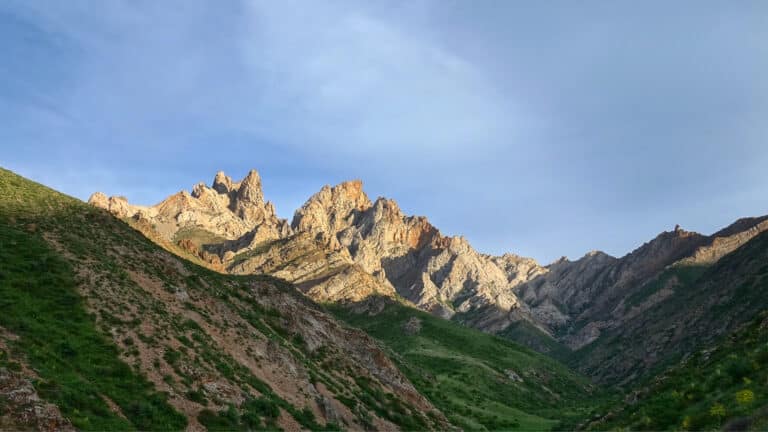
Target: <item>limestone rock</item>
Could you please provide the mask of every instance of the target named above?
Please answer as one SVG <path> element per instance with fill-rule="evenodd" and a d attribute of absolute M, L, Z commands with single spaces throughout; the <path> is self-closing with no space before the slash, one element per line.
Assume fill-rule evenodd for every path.
<path fill-rule="evenodd" d="M 158 204 L 150 207 L 132 205 L 123 197 L 107 197 L 102 193 L 94 193 L 89 200 L 90 204 L 104 209 L 121 218 L 140 218 L 155 226 L 156 231 L 166 240 L 174 242 L 190 237 L 199 245 L 237 239 L 250 235 L 250 240 L 261 241 L 273 240 L 290 235 L 292 231 L 287 221 L 277 218 L 273 204 L 264 202 L 260 176 L 254 169 L 240 182 L 234 182 L 222 172 L 217 172 L 211 188 L 202 183 L 194 186 L 191 192 L 182 191 L 169 197 Z"/>
<path fill-rule="evenodd" d="M 416 317 L 412 317 L 403 324 L 403 331 L 406 335 L 411 336 L 418 334 L 421 330 L 422 326 L 421 320 Z"/>
<path fill-rule="evenodd" d="M 309 199 L 295 215 L 292 224 L 294 230 L 312 233 L 315 237 L 323 240 L 330 248 L 346 250 L 357 265 L 370 274 L 381 275 L 394 287 L 397 293 L 425 310 L 447 318 L 458 312 L 465 313 L 490 305 L 506 312 L 519 307 L 519 302 L 512 290 L 513 283 L 492 258 L 480 254 L 462 237 L 445 237 L 424 217 L 406 216 L 394 200 L 379 197 L 373 204 L 364 192 L 359 181 L 343 183 L 332 188 L 326 187 Z"/>
<path fill-rule="evenodd" d="M 386 281 L 371 275 L 355 264 L 346 249 L 331 250 L 324 242 L 316 240 L 312 235 L 306 232 L 302 232 L 287 238 L 261 244 L 252 248 L 247 248 L 231 258 L 228 271 L 235 274 L 243 274 L 266 273 L 290 281 L 316 301 L 351 302 L 358 302 L 370 296 L 380 295 L 390 297 L 395 297 L 394 288 Z"/>
<path fill-rule="evenodd" d="M 308 232 L 325 240 L 333 248 L 339 247 L 336 237 L 331 235 L 340 231 L 352 223 L 355 217 L 372 206 L 367 196 L 362 190 L 362 181 L 356 180 L 342 183 L 334 187 L 324 186 L 321 191 L 314 195 L 295 213 L 291 227 L 298 232 Z"/>
<path fill-rule="evenodd" d="M 211 187 L 199 182 L 190 192 L 182 191 L 151 207 L 132 206 L 123 198 L 94 194 L 89 202 L 122 218 L 141 222 L 143 233 L 151 226 L 158 236 L 216 267 L 222 266 L 234 274 L 267 273 L 293 282 L 314 299 L 324 301 L 359 301 L 370 295 L 401 296 L 421 308 L 448 319 L 457 313 L 468 314 L 481 308 L 494 308 L 494 328 L 500 328 L 528 313 L 511 288 L 542 270 L 534 261 L 519 263 L 519 276 L 509 277 L 510 262 L 480 254 L 462 237 L 446 237 L 425 218 L 405 215 L 394 200 L 382 198 L 372 202 L 365 193 L 360 180 L 345 182 L 333 187 L 325 186 L 296 211 L 291 225 L 277 218 L 273 204 L 264 201 L 260 175 L 253 169 L 241 182 L 234 182 L 222 172 L 217 172 Z"/>
<path fill-rule="evenodd" d="M 0 405 L 5 409 L 0 409 L 0 429 L 7 430 L 67 431 L 67 432 L 76 430 L 67 418 L 63 417 L 58 407 L 41 399 L 32 383 L 31 377 L 26 377 L 22 373 L 16 372 L 0 367 Z"/>

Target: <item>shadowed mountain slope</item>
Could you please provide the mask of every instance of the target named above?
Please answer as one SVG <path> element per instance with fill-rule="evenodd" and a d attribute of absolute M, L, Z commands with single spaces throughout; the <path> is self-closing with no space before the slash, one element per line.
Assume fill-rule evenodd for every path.
<path fill-rule="evenodd" d="M 697 351 L 664 372 L 648 380 L 627 395 L 624 400 L 607 406 L 600 411 L 604 413 L 582 426 L 591 430 L 615 430 L 620 429 L 643 430 L 752 430 L 759 431 L 768 428 L 768 321 L 768 316 L 764 310 L 753 320 L 740 325 L 736 331 L 726 337 L 720 339 L 715 347 Z"/>
<path fill-rule="evenodd" d="M 719 338 L 728 334 L 754 318 L 757 314 L 768 308 L 768 232 L 763 232 L 711 265 L 697 264 L 684 260 L 669 267 L 621 303 L 622 324 L 604 330 L 600 338 L 576 352 L 570 362 L 581 370 L 606 382 L 622 382 L 632 380 L 702 347 L 710 346 Z"/>

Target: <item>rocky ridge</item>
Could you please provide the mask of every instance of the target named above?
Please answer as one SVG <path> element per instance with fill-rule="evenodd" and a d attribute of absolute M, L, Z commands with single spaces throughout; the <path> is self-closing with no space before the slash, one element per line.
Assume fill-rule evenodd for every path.
<path fill-rule="evenodd" d="M 423 309 L 447 318 L 458 312 L 465 312 L 490 303 L 507 312 L 522 306 L 512 291 L 507 275 L 490 258 L 475 251 L 463 237 L 446 237 L 425 218 L 404 215 L 395 200 L 380 198 L 372 203 L 362 190 L 361 183 L 356 181 L 343 183 L 333 188 L 326 187 L 307 201 L 295 214 L 292 225 L 295 231 L 311 233 L 333 250 L 346 250 L 357 265 L 378 279 L 388 281 L 400 295 Z"/>
<path fill-rule="evenodd" d="M 491 305 L 498 312 L 493 329 L 500 329 L 514 321 L 528 319 L 527 306 L 518 299 L 511 289 L 519 280 L 511 277 L 496 263 L 504 260 L 477 253 L 463 237 L 446 237 L 424 217 L 405 216 L 394 200 L 383 198 L 371 201 L 365 193 L 359 180 L 324 187 L 297 210 L 290 225 L 276 217 L 273 205 L 264 202 L 259 174 L 252 170 L 243 181 L 236 183 L 219 171 L 211 188 L 199 183 L 190 194 L 183 191 L 152 207 L 132 206 L 124 198 L 95 193 L 89 200 L 90 204 L 105 209 L 137 226 L 147 235 L 183 249 L 218 269 L 238 274 L 267 273 L 295 283 L 314 299 L 320 301 L 358 301 L 371 295 L 399 296 L 423 309 L 447 318 Z"/>
<path fill-rule="evenodd" d="M 234 182 L 222 172 L 217 173 L 210 188 L 201 182 L 194 186 L 191 192 L 181 191 L 150 207 L 130 205 L 125 197 L 115 196 L 109 197 L 99 192 L 93 194 L 89 200 L 90 204 L 107 210 L 118 217 L 150 222 L 162 237 L 168 240 L 177 240 L 185 234 L 184 230 L 200 229 L 215 234 L 221 240 L 237 240 L 248 234 L 251 242 L 257 243 L 286 237 L 292 233 L 290 226 L 287 221 L 277 218 L 273 203 L 264 201 L 260 176 L 256 170 L 251 170 L 241 182 Z"/>
<path fill-rule="evenodd" d="M 534 260 L 512 254 L 493 256 L 478 253 L 462 236 L 445 236 L 424 217 L 405 215 L 394 200 L 385 198 L 369 199 L 359 180 L 324 187 L 296 211 L 290 224 L 276 217 L 273 205 L 264 202 L 259 175 L 253 170 L 243 181 L 236 183 L 220 172 L 210 188 L 199 183 L 189 195 L 183 191 L 150 208 L 133 207 L 122 198 L 95 194 L 89 201 L 129 221 L 151 237 L 162 237 L 168 245 L 179 247 L 221 271 L 239 274 L 267 273 L 292 282 L 314 300 L 324 302 L 358 303 L 373 295 L 397 297 L 443 318 L 454 318 L 486 332 L 504 334 L 507 329 L 522 322 L 535 328 L 541 338 L 560 341 L 574 351 L 584 349 L 605 335 L 613 335 L 650 310 L 660 308 L 682 288 L 676 279 L 668 280 L 659 288 L 654 285 L 670 268 L 710 267 L 768 229 L 768 217 L 741 219 L 725 229 L 708 236 L 674 227 L 619 259 L 596 250 L 573 262 L 564 258 L 544 267 Z"/>
<path fill-rule="evenodd" d="M 573 349 L 584 347 L 599 337 L 602 329 L 619 327 L 631 315 L 626 313 L 624 306 L 628 298 L 635 294 L 667 268 L 673 266 L 708 266 L 737 249 L 762 232 L 768 230 L 768 222 L 765 217 L 738 221 L 730 227 L 709 236 L 687 231 L 677 226 L 674 230 L 661 233 L 654 239 L 621 258 L 614 258 L 601 252 L 592 252 L 575 261 L 561 260 L 552 264 L 543 272 L 516 287 L 516 293 L 531 307 L 532 315 Z M 646 308 L 654 305 L 647 303 Z"/>
<path fill-rule="evenodd" d="M 490 430 L 514 427 L 541 430 L 577 416 L 587 407 L 581 402 L 596 389 L 555 361 L 520 346 L 427 314 L 388 296 L 368 296 L 346 305 L 319 306 L 296 290 L 296 285 L 265 275 L 236 276 L 208 270 L 196 256 L 168 253 L 173 245 L 156 233 L 147 239 L 148 220 L 122 219 L 0 169 L 0 239 L 13 248 L 0 248 L 3 263 L 0 290 L 5 304 L 14 306 L 0 316 L 0 424 L 11 429 L 67 430 L 67 419 L 75 429 L 124 430 L 339 430 L 448 430 L 484 427 Z M 343 249 L 330 258 L 324 245 L 307 233 L 299 233 L 252 248 L 232 259 L 232 263 L 271 253 L 287 252 L 274 272 L 290 265 L 306 273 L 308 286 L 317 287 L 316 279 L 346 279 L 351 290 L 374 277 L 361 269 Z M 307 265 L 309 252 L 337 264 L 329 270 Z M 442 364 L 447 355 L 461 373 L 446 371 Z M 455 414 L 457 402 L 470 408 Z M 510 379 L 507 370 L 514 370 L 521 380 Z M 494 416 L 486 415 L 487 406 L 494 406 Z M 423 350 L 424 346 L 434 343 L 437 350 Z M 562 416 L 558 411 L 566 405 L 570 411 Z"/>

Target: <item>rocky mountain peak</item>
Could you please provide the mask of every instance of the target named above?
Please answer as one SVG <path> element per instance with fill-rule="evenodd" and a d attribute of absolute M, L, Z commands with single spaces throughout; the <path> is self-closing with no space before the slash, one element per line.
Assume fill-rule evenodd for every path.
<path fill-rule="evenodd" d="M 357 179 L 358 180 L 347 181 L 342 183 L 331 189 L 332 195 L 334 194 L 339 199 L 354 203 L 355 207 L 360 210 L 364 210 L 371 206 L 370 200 L 363 190 L 363 185 L 361 180 Z"/>
<path fill-rule="evenodd" d="M 570 263 L 570 261 L 568 257 L 566 256 L 561 256 L 561 257 L 557 259 L 548 265 L 547 267 L 555 266 L 557 265 Z"/>
<path fill-rule="evenodd" d="M 108 211 L 114 215 L 122 218 L 132 216 L 134 212 L 132 206 L 128 204 L 127 198 L 120 196 L 107 197 L 103 192 L 96 192 L 89 198 L 88 203 L 96 207 L 102 208 Z"/>
<path fill-rule="evenodd" d="M 237 198 L 239 202 L 261 206 L 264 204 L 261 179 L 259 173 L 255 170 L 250 170 L 246 177 L 238 184 Z"/>
<path fill-rule="evenodd" d="M 260 242 L 277 239 L 290 235 L 291 231 L 286 221 L 278 219 L 273 204 L 264 201 L 260 176 L 256 170 L 251 170 L 243 180 L 236 183 L 221 171 L 216 174 L 211 188 L 202 182 L 195 185 L 190 192 L 184 190 L 170 196 L 157 205 L 149 207 L 132 205 L 123 197 L 107 197 L 102 193 L 95 193 L 89 200 L 90 204 L 107 210 L 121 218 L 135 218 L 140 215 L 156 226 L 157 233 L 164 239 L 174 241 L 178 233 L 189 235 L 196 230 L 206 231 L 214 236 L 234 241 L 247 235 L 249 241 Z"/>
<path fill-rule="evenodd" d="M 578 264 L 586 266 L 599 266 L 609 264 L 614 262 L 618 259 L 602 251 L 597 250 L 593 250 L 588 252 L 583 256 L 574 262 L 574 264 Z"/>
<path fill-rule="evenodd" d="M 101 192 L 95 192 L 88 198 L 88 203 L 94 206 L 102 208 L 106 208 L 108 205 L 108 199 L 107 195 Z"/>
<path fill-rule="evenodd" d="M 212 186 L 214 190 L 221 194 L 227 194 L 233 190 L 233 180 L 222 171 L 218 171 L 215 176 Z"/>
<path fill-rule="evenodd" d="M 377 220 L 382 218 L 390 220 L 394 220 L 402 218 L 403 214 L 398 204 L 395 200 L 382 197 L 378 197 L 373 206 L 375 215 Z"/>
<path fill-rule="evenodd" d="M 295 212 L 292 225 L 295 230 L 334 235 L 352 223 L 349 218 L 372 207 L 371 201 L 362 189 L 362 182 L 357 180 L 343 182 L 333 187 L 326 185 L 318 192 L 308 199 L 306 203 Z"/>

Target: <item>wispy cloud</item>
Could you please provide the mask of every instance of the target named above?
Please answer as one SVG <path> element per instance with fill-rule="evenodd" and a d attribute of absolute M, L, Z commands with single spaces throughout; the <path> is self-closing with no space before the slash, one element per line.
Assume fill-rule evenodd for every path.
<path fill-rule="evenodd" d="M 768 81 L 766 2 L 742 2 L 718 4 L 647 2 L 606 6 L 588 3 L 457 2 L 429 0 L 366 3 L 343 0 L 311 1 L 89 1 L 44 2 L 8 0 L 0 4 L 0 138 L 3 164 L 84 198 L 94 189 L 127 194 L 131 200 L 151 204 L 175 189 L 187 187 L 222 168 L 237 177 L 254 167 L 263 172 L 266 193 L 285 217 L 322 184 L 362 177 L 370 194 L 393 196 L 407 211 L 427 215 L 447 233 L 464 233 L 482 250 L 497 252 L 511 250 L 547 259 L 601 248 L 618 255 L 674 223 L 708 232 L 738 216 L 766 212 L 760 192 L 766 188 Z"/>
<path fill-rule="evenodd" d="M 438 161 L 461 157 L 471 145 L 476 152 L 489 151 L 511 135 L 514 117 L 483 73 L 461 58 L 412 30 L 405 29 L 355 7 L 356 3 L 332 5 L 289 1 L 285 2 L 251 2 L 248 9 L 251 26 L 243 51 L 256 79 L 264 83 L 257 101 L 261 112 L 282 112 L 280 127 L 270 129 L 273 135 L 301 146 L 333 146 L 335 150 L 366 156 L 401 157 L 403 153 L 416 157 L 428 157 Z"/>

